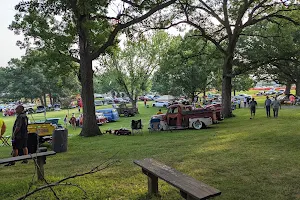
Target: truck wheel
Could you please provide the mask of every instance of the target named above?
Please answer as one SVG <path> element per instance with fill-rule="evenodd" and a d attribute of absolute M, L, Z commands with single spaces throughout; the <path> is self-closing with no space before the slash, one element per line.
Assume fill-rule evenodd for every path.
<path fill-rule="evenodd" d="M 203 123 L 200 121 L 198 120 L 194 122 L 193 123 L 192 125 L 194 129 L 198 130 L 202 128 L 203 127 Z"/>
<path fill-rule="evenodd" d="M 129 113 L 126 111 L 125 110 L 124 115 L 125 117 L 129 117 Z"/>

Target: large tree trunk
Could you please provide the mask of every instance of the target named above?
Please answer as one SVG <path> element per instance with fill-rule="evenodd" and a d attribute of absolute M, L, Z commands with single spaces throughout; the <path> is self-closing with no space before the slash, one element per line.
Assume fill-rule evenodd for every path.
<path fill-rule="evenodd" d="M 94 94 L 93 77 L 92 60 L 90 57 L 90 46 L 88 40 L 88 35 L 86 29 L 87 24 L 85 24 L 86 20 L 86 16 L 80 19 L 79 25 L 80 23 L 79 30 L 79 38 L 80 60 L 80 80 L 82 88 L 81 94 L 83 105 L 83 126 L 80 135 L 85 137 L 100 135 L 101 132 L 96 122 L 95 110 L 94 101 Z"/>
<path fill-rule="evenodd" d="M 286 85 L 285 94 L 290 94 L 291 88 L 292 83 L 290 82 L 289 81 Z"/>
<path fill-rule="evenodd" d="M 224 62 L 223 69 L 222 94 L 222 109 L 223 115 L 225 118 L 232 117 L 231 100 L 232 82 L 231 84 L 232 78 L 231 76 L 232 72 L 232 67 L 233 57 L 231 56 L 226 56 Z"/>
<path fill-rule="evenodd" d="M 296 84 L 296 96 L 300 96 L 300 81 L 297 81 Z"/>

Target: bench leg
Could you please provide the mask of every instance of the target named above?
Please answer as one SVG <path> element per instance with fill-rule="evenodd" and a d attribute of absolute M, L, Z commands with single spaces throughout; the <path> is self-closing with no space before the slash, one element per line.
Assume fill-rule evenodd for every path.
<path fill-rule="evenodd" d="M 197 199 L 184 192 L 180 190 L 180 193 L 183 198 L 187 200 L 195 200 Z"/>
<path fill-rule="evenodd" d="M 142 171 L 146 176 L 147 174 L 148 180 L 148 194 L 151 195 L 158 195 L 158 177 L 157 177 L 150 173 L 142 169 Z"/>
<path fill-rule="evenodd" d="M 46 158 L 45 156 L 41 156 L 43 157 L 38 157 L 37 160 L 37 166 L 38 164 L 37 168 L 38 166 L 37 172 L 38 180 L 44 180 L 44 166 Z"/>
<path fill-rule="evenodd" d="M 148 193 L 151 194 L 158 195 L 158 177 L 155 176 L 151 174 L 148 174 Z"/>

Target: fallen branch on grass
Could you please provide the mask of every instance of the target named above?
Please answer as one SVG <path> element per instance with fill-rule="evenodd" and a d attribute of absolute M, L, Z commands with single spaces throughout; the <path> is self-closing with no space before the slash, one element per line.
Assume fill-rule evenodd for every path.
<path fill-rule="evenodd" d="M 81 190 L 84 194 L 84 198 L 85 200 L 88 196 L 86 191 L 80 186 L 76 184 L 70 183 L 65 183 L 65 181 L 79 177 L 95 173 L 101 171 L 110 167 L 119 162 L 119 160 L 114 160 L 113 157 L 115 157 L 116 154 L 110 158 L 99 165 L 93 168 L 89 171 L 84 173 L 78 174 L 73 175 L 62 179 L 58 181 L 53 183 L 49 183 L 44 179 L 46 183 L 46 185 L 41 186 L 30 192 L 28 192 L 23 196 L 18 198 L 17 200 L 23 200 L 37 192 L 41 191 L 45 189 L 50 188 L 51 190 L 54 194 L 57 200 L 59 198 L 56 194 L 52 188 L 52 187 L 59 186 L 67 186 L 76 187 Z"/>

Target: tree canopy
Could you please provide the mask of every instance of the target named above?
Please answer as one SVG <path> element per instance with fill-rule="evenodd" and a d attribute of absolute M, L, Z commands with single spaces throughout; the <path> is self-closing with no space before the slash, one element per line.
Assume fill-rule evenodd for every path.
<path fill-rule="evenodd" d="M 99 55 L 111 50 L 110 47 L 114 46 L 117 42 L 116 38 L 120 32 L 148 18 L 154 14 L 159 14 L 159 11 L 174 3 L 177 0 L 153 1 L 131 1 L 125 0 L 117 1 L 103 0 L 105 1 L 85 0 L 47 0 L 43 1 L 35 0 L 23 1 L 16 6 L 17 13 L 15 16 L 15 20 L 10 27 L 17 34 L 22 32 L 25 37 L 24 41 L 18 43 L 21 48 L 38 48 L 48 52 L 55 59 L 62 61 L 73 61 L 80 64 L 80 71 L 78 76 L 82 86 L 81 94 L 83 102 L 83 114 L 85 119 L 81 133 L 82 136 L 95 136 L 101 133 L 95 121 L 93 73 L 92 61 L 98 58 Z M 113 14 L 108 13 L 112 6 L 118 11 Z"/>

